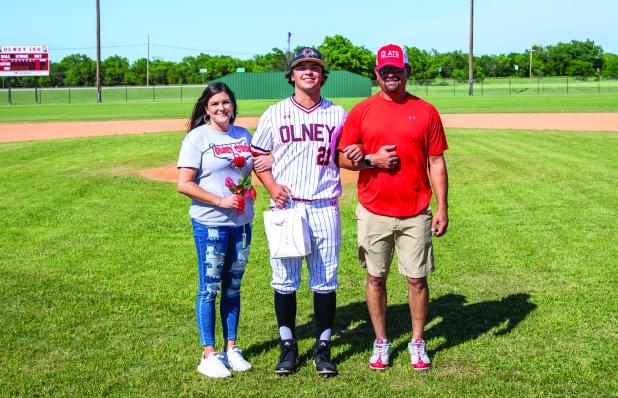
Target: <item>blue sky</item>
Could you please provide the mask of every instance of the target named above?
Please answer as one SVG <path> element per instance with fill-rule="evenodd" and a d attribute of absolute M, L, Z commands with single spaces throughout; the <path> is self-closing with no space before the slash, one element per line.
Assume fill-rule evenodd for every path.
<path fill-rule="evenodd" d="M 103 59 L 115 54 L 127 57 L 130 61 L 147 56 L 146 43 L 150 34 L 150 58 L 178 61 L 184 56 L 205 53 L 212 55 L 229 55 L 243 59 L 268 52 L 275 47 L 287 49 L 287 32 L 292 32 L 291 45 L 320 45 L 325 37 L 341 33 L 356 45 L 362 45 L 374 52 L 382 45 L 390 42 L 443 52 L 455 50 L 468 51 L 469 0 L 398 1 L 382 0 L 366 1 L 306 0 L 301 2 L 269 0 L 206 1 L 186 0 L 163 1 L 125 0 L 101 0 L 101 42 Z M 607 52 L 618 53 L 618 0 L 519 0 L 513 1 L 475 0 L 475 54 L 497 54 L 522 51 L 534 44 L 546 45 L 573 40 L 592 40 Z M 8 0 L 3 3 L 0 45 L 25 45 L 48 44 L 52 61 L 58 61 L 68 54 L 83 53 L 95 59 L 96 31 L 95 0 Z"/>

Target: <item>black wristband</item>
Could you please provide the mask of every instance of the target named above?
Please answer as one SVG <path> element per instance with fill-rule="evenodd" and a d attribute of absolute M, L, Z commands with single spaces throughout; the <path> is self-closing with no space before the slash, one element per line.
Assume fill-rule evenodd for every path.
<path fill-rule="evenodd" d="M 369 168 L 373 167 L 372 163 L 368 155 L 365 155 L 364 159 L 363 157 L 363 163 L 365 167 Z"/>

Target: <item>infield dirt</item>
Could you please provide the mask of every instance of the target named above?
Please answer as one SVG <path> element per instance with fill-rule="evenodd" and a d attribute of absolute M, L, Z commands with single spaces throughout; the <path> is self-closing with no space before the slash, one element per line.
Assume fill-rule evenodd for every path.
<path fill-rule="evenodd" d="M 599 131 L 618 132 L 618 113 L 494 113 L 492 114 L 445 114 L 441 115 L 445 128 L 509 129 L 518 130 Z M 0 124 L 0 142 L 11 142 L 116 135 L 150 133 L 176 131 L 186 131 L 187 119 L 161 119 L 159 120 L 129 120 L 107 121 L 7 124 Z M 173 164 L 162 167 L 135 171 L 140 175 L 155 180 L 175 182 L 176 176 L 176 168 Z M 248 128 L 257 127 L 259 117 L 239 117 L 234 124 Z M 356 181 L 357 173 L 342 169 L 341 178 L 343 183 L 352 183 Z"/>
<path fill-rule="evenodd" d="M 441 115 L 444 127 L 449 128 L 510 129 L 521 130 L 551 130 L 574 131 L 605 131 L 618 132 L 618 113 L 495 113 L 491 114 L 445 114 Z M 123 120 L 111 121 L 4 124 L 0 123 L 0 142 L 8 142 L 70 138 L 125 134 L 135 134 L 174 131 L 186 131 L 187 125 L 187 119 L 162 119 L 158 120 Z M 258 117 L 239 117 L 234 124 L 248 128 L 257 127 Z"/>

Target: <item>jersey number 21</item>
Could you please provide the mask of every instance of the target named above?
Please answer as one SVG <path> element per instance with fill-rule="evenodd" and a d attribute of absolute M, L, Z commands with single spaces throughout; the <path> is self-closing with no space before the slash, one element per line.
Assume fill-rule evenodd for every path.
<path fill-rule="evenodd" d="M 330 161 L 331 149 L 323 146 L 322 146 L 318 148 L 318 154 L 316 160 L 317 165 L 326 166 L 328 165 Z"/>

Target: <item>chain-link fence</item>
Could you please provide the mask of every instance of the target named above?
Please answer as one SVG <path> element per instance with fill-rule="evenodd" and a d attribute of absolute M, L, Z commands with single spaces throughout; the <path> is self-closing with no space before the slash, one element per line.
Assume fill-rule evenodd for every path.
<path fill-rule="evenodd" d="M 181 85 L 177 86 L 124 86 L 102 87 L 101 92 L 102 102 L 107 103 L 163 102 L 173 102 L 188 101 L 195 102 L 204 89 L 205 85 Z M 24 88 L 0 89 L 0 104 L 67 104 L 96 103 L 96 87 L 64 87 L 62 88 Z"/>
<path fill-rule="evenodd" d="M 618 92 L 618 79 L 559 77 L 547 77 L 545 78 L 493 78 L 474 81 L 473 92 L 475 96 L 496 95 L 527 95 L 601 93 Z M 195 102 L 204 89 L 205 85 L 179 85 L 175 86 L 119 86 L 102 88 L 102 103 L 169 102 L 180 102 L 184 101 Z M 65 104 L 96 103 L 96 87 L 64 87 L 62 88 L 8 88 L 0 89 L 0 105 L 11 104 Z M 408 91 L 422 97 L 441 96 L 468 96 L 468 82 L 451 79 L 438 79 L 434 80 L 408 80 Z M 377 92 L 380 88 L 373 86 L 373 92 Z"/>
<path fill-rule="evenodd" d="M 497 78 L 473 80 L 473 92 L 474 96 L 497 95 L 533 95 L 566 94 L 584 94 L 618 92 L 618 79 L 588 79 L 569 77 L 549 77 L 545 78 Z M 435 80 L 408 80 L 408 91 L 422 97 L 437 96 L 468 96 L 469 85 L 467 80 L 463 81 L 451 79 L 439 79 Z M 373 92 L 377 92 L 379 88 L 375 87 Z"/>

